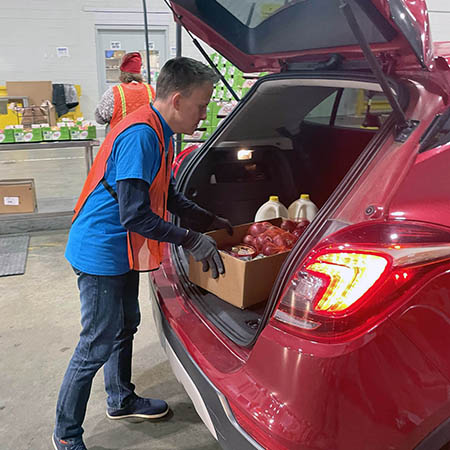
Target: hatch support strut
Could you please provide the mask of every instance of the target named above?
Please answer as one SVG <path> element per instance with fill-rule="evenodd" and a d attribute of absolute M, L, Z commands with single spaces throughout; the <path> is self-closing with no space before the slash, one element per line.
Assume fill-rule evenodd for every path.
<path fill-rule="evenodd" d="M 395 140 L 404 143 L 420 122 L 416 121 L 408 120 L 397 98 L 392 91 L 386 78 L 375 56 L 372 51 L 368 42 L 357 21 L 349 1 L 352 0 L 340 0 L 340 7 L 368 62 L 370 67 L 378 81 L 392 108 L 396 119 L 396 135 Z"/>
<path fill-rule="evenodd" d="M 186 31 L 192 40 L 194 44 L 203 56 L 208 62 L 209 64 L 217 74 L 223 83 L 227 88 L 236 101 L 240 102 L 240 99 L 229 83 L 221 73 L 217 67 L 203 48 L 200 44 L 186 27 L 182 20 L 182 16 L 176 13 L 171 5 L 168 0 L 164 0 L 164 1 Z"/>

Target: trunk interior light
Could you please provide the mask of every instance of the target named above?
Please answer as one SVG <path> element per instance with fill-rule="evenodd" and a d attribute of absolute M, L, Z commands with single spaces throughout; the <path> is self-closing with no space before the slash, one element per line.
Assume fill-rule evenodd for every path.
<path fill-rule="evenodd" d="M 253 150 L 246 149 L 242 149 L 237 151 L 237 159 L 240 160 L 248 160 L 252 159 L 252 156 Z"/>

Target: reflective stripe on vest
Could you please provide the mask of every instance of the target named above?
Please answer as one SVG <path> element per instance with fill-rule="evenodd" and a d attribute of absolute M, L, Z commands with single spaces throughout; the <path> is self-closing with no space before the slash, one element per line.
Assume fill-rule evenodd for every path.
<path fill-rule="evenodd" d="M 118 88 L 121 101 L 122 113 L 122 117 L 123 119 L 126 115 L 126 104 L 125 95 L 123 89 L 124 88 L 120 85 L 119 84 Z"/>
<path fill-rule="evenodd" d="M 77 202 L 72 222 L 76 219 L 86 201 L 94 190 L 104 177 L 107 165 L 115 139 L 127 128 L 138 123 L 145 123 L 152 127 L 158 137 L 161 162 L 160 167 L 149 189 L 150 206 L 153 212 L 162 218 L 166 216 L 167 204 L 167 194 L 170 181 L 173 156 L 173 147 L 171 139 L 166 159 L 165 154 L 163 129 L 159 117 L 148 103 L 126 116 L 106 137 L 98 152 L 84 185 L 82 192 Z M 127 238 L 128 256 L 130 270 L 145 271 L 157 269 L 161 263 L 163 243 L 153 240 L 147 239 L 136 233 L 127 231 Z"/>
<path fill-rule="evenodd" d="M 126 115 L 134 111 L 141 106 L 149 103 L 153 100 L 152 87 L 146 83 L 129 83 L 127 84 L 121 84 L 113 87 L 114 103 L 114 108 L 112 117 L 110 123 L 111 128 L 115 127 Z M 144 86 L 145 88 L 146 95 L 144 98 Z"/>

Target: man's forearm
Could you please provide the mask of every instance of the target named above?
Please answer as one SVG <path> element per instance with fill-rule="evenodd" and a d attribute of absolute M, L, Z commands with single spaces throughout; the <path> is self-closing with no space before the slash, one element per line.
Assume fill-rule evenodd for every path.
<path fill-rule="evenodd" d="M 176 215 L 181 218 L 184 218 L 197 223 L 200 228 L 207 229 L 214 219 L 214 214 L 206 210 L 187 198 L 175 189 L 175 183 L 172 177 L 169 187 L 168 196 L 168 209 L 171 213 Z"/>
<path fill-rule="evenodd" d="M 188 230 L 177 226 L 164 220 L 151 210 L 149 195 L 149 186 L 145 181 L 133 179 L 131 180 L 122 180 L 117 183 L 117 190 L 121 224 L 128 230 L 139 234 L 149 239 L 157 240 L 163 242 L 168 242 L 180 245 L 185 238 Z"/>

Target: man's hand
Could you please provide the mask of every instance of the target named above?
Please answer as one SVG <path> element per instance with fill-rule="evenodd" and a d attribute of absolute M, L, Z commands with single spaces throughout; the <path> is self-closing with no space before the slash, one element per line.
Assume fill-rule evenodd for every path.
<path fill-rule="evenodd" d="M 217 249 L 216 243 L 212 237 L 190 230 L 189 230 L 185 239 L 181 245 L 190 252 L 196 261 L 201 261 L 203 265 L 203 271 L 206 272 L 211 268 L 211 274 L 213 278 L 218 278 L 219 274 L 224 274 L 225 272 L 222 259 Z"/>
<path fill-rule="evenodd" d="M 229 235 L 233 235 L 233 228 L 231 223 L 228 219 L 217 216 L 214 216 L 214 218 L 210 226 L 213 229 L 226 229 Z"/>

